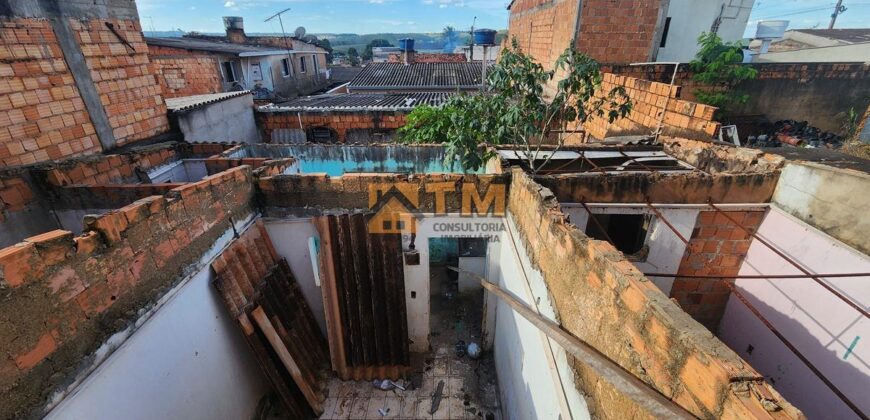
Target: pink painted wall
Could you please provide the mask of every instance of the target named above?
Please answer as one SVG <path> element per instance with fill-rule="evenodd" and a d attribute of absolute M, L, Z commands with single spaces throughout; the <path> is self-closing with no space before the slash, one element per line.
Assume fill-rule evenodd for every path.
<path fill-rule="evenodd" d="M 870 413 L 870 321 L 810 279 L 738 279 L 737 285 L 760 312 L 837 387 L 865 413 Z M 728 302 L 725 314 L 719 326 L 719 337 L 768 379 L 781 394 L 810 418 L 852 419 L 859 418 L 733 295 Z M 759 229 L 759 234 L 813 273 L 870 272 L 870 258 L 773 206 Z M 798 270 L 757 241 L 753 241 L 739 274 L 800 274 Z M 870 277 L 829 279 L 828 283 L 845 295 L 866 308 L 870 302 Z M 851 352 L 847 354 L 856 337 L 860 337 Z"/>

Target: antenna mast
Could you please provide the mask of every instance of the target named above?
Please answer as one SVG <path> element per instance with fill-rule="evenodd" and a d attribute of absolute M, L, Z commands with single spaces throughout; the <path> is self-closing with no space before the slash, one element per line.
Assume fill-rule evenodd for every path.
<path fill-rule="evenodd" d="M 290 8 L 287 8 L 267 18 L 264 22 L 268 22 L 276 17 L 278 18 L 282 34 L 287 50 L 289 69 L 292 69 L 293 60 L 290 52 L 292 49 L 283 26 L 281 15 L 291 10 Z"/>

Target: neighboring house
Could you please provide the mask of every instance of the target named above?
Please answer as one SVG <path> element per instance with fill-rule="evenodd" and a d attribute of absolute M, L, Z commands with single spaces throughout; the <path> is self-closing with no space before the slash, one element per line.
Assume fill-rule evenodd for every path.
<path fill-rule="evenodd" d="M 233 18 L 227 25 L 227 37 L 190 34 L 180 38 L 145 38 L 156 66 L 160 81 L 168 97 L 213 93 L 235 90 L 252 90 L 257 98 L 269 98 L 275 96 L 287 98 L 311 93 L 329 84 L 326 59 L 327 51 L 315 45 L 294 38 L 266 37 L 246 37 L 241 26 L 241 18 Z"/>
<path fill-rule="evenodd" d="M 753 62 L 870 62 L 870 28 L 861 28 L 859 29 L 798 29 L 786 31 L 782 39 L 772 42 L 767 53 L 754 55 Z M 761 42 L 755 41 L 750 46 L 751 50 L 758 51 Z"/>
<path fill-rule="evenodd" d="M 466 56 L 466 61 L 480 61 L 484 56 L 484 46 L 480 45 L 474 45 L 473 54 L 472 53 L 471 47 L 466 45 L 457 47 L 454 49 L 454 53 L 462 54 Z M 502 48 L 500 45 L 488 46 L 485 53 L 486 61 L 491 62 L 497 61 Z"/>
<path fill-rule="evenodd" d="M 301 143 L 306 141 L 319 142 L 375 143 L 388 142 L 394 139 L 397 129 L 405 125 L 407 116 L 415 107 L 423 105 L 437 106 L 443 103 L 451 93 L 411 93 L 392 94 L 376 93 L 329 94 L 298 98 L 282 103 L 263 106 L 258 109 L 257 116 L 261 127 L 264 131 L 263 138 L 274 143 Z"/>
<path fill-rule="evenodd" d="M 258 98 L 266 98 L 276 95 L 283 97 L 291 97 L 310 92 L 321 85 L 320 79 L 326 80 L 325 76 L 309 75 L 304 71 L 290 64 L 297 55 L 297 51 L 185 38 L 146 38 L 155 63 L 160 81 L 169 97 L 242 90 L 253 90 Z"/>
<path fill-rule="evenodd" d="M 419 92 L 473 92 L 481 89 L 482 71 L 482 66 L 481 62 L 471 63 L 466 62 L 454 63 L 413 63 L 408 64 L 400 63 L 373 63 L 366 66 L 359 73 L 347 86 L 350 93 L 363 92 L 396 93 Z"/>
<path fill-rule="evenodd" d="M 372 63 L 381 63 L 388 62 L 391 54 L 401 53 L 401 48 L 397 47 L 372 47 Z"/>
<path fill-rule="evenodd" d="M 754 0 L 715 0 L 702 1 L 680 0 L 616 0 L 606 1 L 554 0 L 547 2 L 536 0 L 513 0 L 508 6 L 510 15 L 508 40 L 515 38 L 523 49 L 548 68 L 569 44 L 603 63 L 624 63 L 658 61 L 690 61 L 698 50 L 697 39 L 702 32 L 716 32 L 726 41 L 735 41 L 742 38 Z"/>

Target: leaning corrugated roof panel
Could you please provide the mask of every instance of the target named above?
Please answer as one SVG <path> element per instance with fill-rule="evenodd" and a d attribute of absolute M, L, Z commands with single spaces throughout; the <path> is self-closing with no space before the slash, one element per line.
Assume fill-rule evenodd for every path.
<path fill-rule="evenodd" d="M 322 95 L 298 98 L 282 103 L 263 106 L 258 109 L 262 112 L 317 112 L 340 111 L 409 111 L 420 105 L 438 106 L 443 104 L 454 92 L 410 92 L 408 93 L 358 93 Z"/>
<path fill-rule="evenodd" d="M 481 85 L 481 63 L 477 62 L 465 63 L 415 63 L 407 65 L 400 63 L 372 63 L 365 67 L 349 84 L 350 89 L 417 88 L 473 88 Z"/>

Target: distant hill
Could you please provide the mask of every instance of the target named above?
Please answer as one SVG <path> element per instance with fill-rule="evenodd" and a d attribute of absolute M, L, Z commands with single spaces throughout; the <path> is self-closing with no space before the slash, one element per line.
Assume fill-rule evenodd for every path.
<path fill-rule="evenodd" d="M 377 39 L 384 39 L 397 47 L 399 39 L 410 38 L 415 39 L 415 48 L 419 50 L 444 50 L 445 42 L 440 32 L 437 33 L 391 33 L 361 34 L 345 33 L 338 34 L 332 33 L 317 33 L 311 34 L 320 39 L 328 39 L 335 52 L 345 52 L 352 47 L 361 52 L 370 41 Z M 181 37 L 185 33 L 177 29 L 176 31 L 143 31 L 147 37 Z M 471 37 L 469 33 L 459 33 L 456 45 L 469 45 Z M 247 34 L 253 36 L 280 36 L 280 33 L 252 33 Z M 507 30 L 500 30 L 497 39 L 498 44 L 506 34 Z M 207 35 L 223 35 L 223 33 L 203 33 Z"/>

